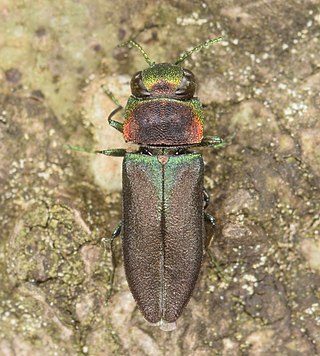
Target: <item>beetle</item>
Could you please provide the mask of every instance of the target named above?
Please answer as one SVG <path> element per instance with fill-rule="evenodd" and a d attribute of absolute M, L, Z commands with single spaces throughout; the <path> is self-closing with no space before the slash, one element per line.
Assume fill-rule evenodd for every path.
<path fill-rule="evenodd" d="M 130 40 L 120 46 L 136 46 L 143 55 L 149 67 L 136 73 L 131 80 L 131 94 L 125 107 L 123 123 L 114 120 L 113 116 L 123 108 L 111 92 L 104 88 L 105 92 L 118 107 L 108 116 L 109 125 L 123 133 L 126 142 L 131 142 L 139 145 L 138 152 L 128 152 L 124 149 L 114 149 L 94 151 L 103 155 L 124 157 L 122 169 L 123 181 L 123 216 L 122 221 L 113 232 L 112 239 L 122 233 L 122 244 L 126 276 L 130 290 L 145 319 L 151 323 L 159 326 L 164 330 L 172 330 L 192 294 L 199 274 L 204 250 L 205 220 L 215 226 L 215 219 L 205 211 L 209 202 L 209 196 L 204 189 L 204 164 L 201 154 L 193 151 L 194 147 L 217 147 L 223 145 L 223 140 L 217 136 L 203 136 L 204 114 L 200 100 L 194 96 L 196 87 L 195 78 L 191 71 L 181 67 L 180 63 L 193 53 L 222 40 L 217 38 L 208 40 L 181 55 L 175 63 L 153 63 L 137 42 Z"/>

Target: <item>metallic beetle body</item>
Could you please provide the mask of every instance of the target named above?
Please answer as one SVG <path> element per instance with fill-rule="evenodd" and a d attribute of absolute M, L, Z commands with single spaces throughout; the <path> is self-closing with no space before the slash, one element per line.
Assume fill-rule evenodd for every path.
<path fill-rule="evenodd" d="M 200 269 L 203 253 L 204 228 L 203 161 L 200 154 L 189 152 L 185 146 L 200 143 L 203 137 L 203 113 L 200 101 L 194 97 L 195 86 L 193 74 L 179 66 L 163 63 L 156 65 L 136 74 L 131 81 L 132 94 L 126 106 L 123 133 L 126 141 L 136 143 L 143 147 L 138 153 L 126 153 L 123 164 L 123 249 L 124 263 L 128 284 L 135 299 L 146 320 L 152 323 L 165 324 L 174 323 L 181 314 L 192 294 Z"/>
<path fill-rule="evenodd" d="M 122 107 L 110 91 L 104 90 L 118 107 L 109 115 L 108 121 L 110 125 L 122 133 L 126 142 L 131 142 L 139 145 L 137 152 L 128 152 L 124 149 L 110 149 L 94 152 L 112 156 L 123 156 L 123 219 L 113 233 L 113 238 L 122 232 L 124 262 L 127 280 L 131 291 L 145 319 L 152 323 L 157 324 L 164 330 L 172 330 L 192 294 L 201 266 L 205 234 L 204 225 L 205 219 L 214 225 L 214 218 L 204 211 L 210 199 L 203 186 L 203 173 L 204 167 L 201 154 L 190 151 L 194 147 L 215 147 L 223 141 L 217 136 L 203 137 L 203 125 L 204 117 L 201 102 L 194 96 L 196 87 L 194 75 L 188 70 L 177 65 L 193 53 L 221 40 L 221 38 L 206 41 L 181 55 L 174 64 L 152 62 L 138 43 L 132 39 L 123 45 L 131 44 L 139 49 L 149 65 L 147 69 L 137 72 L 131 79 L 131 95 L 128 100 L 125 110 L 123 123 L 111 119 Z"/>

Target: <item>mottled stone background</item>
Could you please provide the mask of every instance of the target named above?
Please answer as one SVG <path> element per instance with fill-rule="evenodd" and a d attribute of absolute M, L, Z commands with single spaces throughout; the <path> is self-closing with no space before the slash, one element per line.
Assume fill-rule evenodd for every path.
<path fill-rule="evenodd" d="M 1 228 L 0 251 L 0 355 L 7 355 L 246 355 L 317 355 L 320 351 L 320 242 L 319 238 L 320 128 L 319 118 L 320 96 L 320 0 L 238 1 L 73 0 L 60 1 L 0 0 L 0 218 Z M 152 59 L 160 62 L 173 61 L 185 50 L 209 38 L 224 36 L 223 42 L 192 56 L 184 63 L 198 78 L 198 94 L 205 106 L 205 132 L 226 137 L 235 134 L 231 144 L 222 151 L 202 149 L 207 164 L 205 184 L 212 197 L 209 212 L 216 216 L 218 224 L 209 250 L 220 267 L 216 267 L 207 254 L 194 295 L 179 321 L 176 331 L 166 333 L 144 321 L 131 296 L 124 275 L 120 241 L 116 245 L 116 271 L 111 292 L 112 263 L 108 238 L 121 216 L 120 159 L 97 156 L 66 150 L 64 144 L 76 144 L 91 148 L 124 147 L 121 135 L 106 125 L 106 116 L 115 106 L 100 88 L 105 83 L 124 105 L 129 92 L 129 79 L 136 71 L 146 67 L 143 57 L 134 49 L 116 48 L 117 44 L 135 35 Z"/>

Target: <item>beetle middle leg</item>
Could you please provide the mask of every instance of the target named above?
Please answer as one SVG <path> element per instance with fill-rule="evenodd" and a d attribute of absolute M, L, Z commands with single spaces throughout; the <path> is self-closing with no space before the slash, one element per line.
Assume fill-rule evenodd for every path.
<path fill-rule="evenodd" d="M 120 157 L 124 157 L 127 151 L 125 150 L 127 149 L 113 149 L 99 150 L 95 150 L 93 151 L 84 147 L 79 146 L 75 145 L 70 145 L 68 144 L 64 146 L 67 150 L 68 149 L 89 153 L 101 154 L 109 156 Z"/>
<path fill-rule="evenodd" d="M 122 221 L 119 222 L 119 223 L 112 233 L 110 241 L 111 251 L 112 267 L 112 271 L 110 281 L 110 290 L 107 296 L 106 300 L 108 301 L 111 296 L 113 292 L 113 287 L 115 274 L 116 268 L 116 260 L 114 248 L 114 240 L 119 236 L 120 236 L 122 228 Z M 106 239 L 102 239 L 105 240 L 102 242 L 106 242 Z"/>
<path fill-rule="evenodd" d="M 119 223 L 112 233 L 111 237 L 110 246 L 111 244 L 112 262 L 114 268 L 113 269 L 115 272 L 116 265 L 116 261 L 114 247 L 114 240 L 119 236 L 120 236 L 122 228 L 122 221 L 119 222 Z M 112 277 L 112 281 L 113 283 L 113 279 Z M 114 273 L 113 274 L 114 276 Z"/>
<path fill-rule="evenodd" d="M 127 149 L 108 149 L 104 150 L 95 150 L 93 153 L 101 154 L 109 156 L 120 157 L 124 157 L 127 151 L 125 150 Z"/>
<path fill-rule="evenodd" d="M 210 196 L 206 189 L 204 187 L 203 191 L 204 199 L 204 215 L 205 221 L 209 222 L 212 226 L 213 227 L 215 227 L 216 223 L 216 221 L 214 217 L 210 214 L 205 211 L 207 208 L 209 204 L 210 200 Z"/>

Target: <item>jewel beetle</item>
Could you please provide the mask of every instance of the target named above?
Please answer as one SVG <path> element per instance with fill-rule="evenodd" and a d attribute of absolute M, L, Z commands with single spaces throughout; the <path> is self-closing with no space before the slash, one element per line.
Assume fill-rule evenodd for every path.
<path fill-rule="evenodd" d="M 111 92 L 104 88 L 105 92 L 118 107 L 108 117 L 109 124 L 122 133 L 125 140 L 139 145 L 137 152 L 128 152 L 124 149 L 109 149 L 94 152 L 106 155 L 124 157 L 122 169 L 123 183 L 123 219 L 113 233 L 112 238 L 122 234 L 122 243 L 125 271 L 128 284 L 132 294 L 145 319 L 151 323 L 158 325 L 164 330 L 172 330 L 193 292 L 200 270 L 204 248 L 205 229 L 204 225 L 206 220 L 214 225 L 216 220 L 205 211 L 209 202 L 209 197 L 204 188 L 204 164 L 201 154 L 194 151 L 196 147 L 217 147 L 224 144 L 219 136 L 204 136 L 203 131 L 204 114 L 200 100 L 195 95 L 196 84 L 194 74 L 180 65 L 191 54 L 222 40 L 218 38 L 208 40 L 189 51 L 183 53 L 174 64 L 152 62 L 146 53 L 137 42 L 131 40 L 119 46 L 131 45 L 138 48 L 150 67 L 136 73 L 131 80 L 131 94 L 124 109 L 124 121 L 120 122 L 114 120 L 113 116 L 123 108 Z"/>

